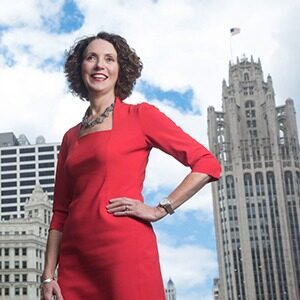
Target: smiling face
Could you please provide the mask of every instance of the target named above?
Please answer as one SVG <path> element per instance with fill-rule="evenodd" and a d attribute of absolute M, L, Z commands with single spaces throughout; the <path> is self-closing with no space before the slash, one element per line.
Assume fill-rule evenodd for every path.
<path fill-rule="evenodd" d="M 117 53 L 113 45 L 109 42 L 105 40 L 101 39 L 95 39 L 89 44 L 85 50 L 81 67 L 81 73 L 82 79 L 87 89 L 90 96 L 97 95 L 106 95 L 114 92 L 115 87 L 118 77 L 119 71 L 119 67 L 117 57 Z"/>

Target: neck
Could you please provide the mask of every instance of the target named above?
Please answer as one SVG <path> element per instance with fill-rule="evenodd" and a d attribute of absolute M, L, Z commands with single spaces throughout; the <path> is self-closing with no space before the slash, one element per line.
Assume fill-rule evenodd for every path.
<path fill-rule="evenodd" d="M 103 95 L 99 96 L 99 95 L 96 96 L 90 95 L 89 99 L 90 103 L 90 107 L 91 115 L 97 115 L 101 113 L 109 106 L 115 101 L 115 94 L 113 93 L 108 95 Z"/>

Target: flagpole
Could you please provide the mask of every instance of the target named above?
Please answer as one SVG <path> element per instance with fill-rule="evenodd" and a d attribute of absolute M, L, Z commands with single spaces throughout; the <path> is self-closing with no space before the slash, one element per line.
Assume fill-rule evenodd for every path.
<path fill-rule="evenodd" d="M 232 47 L 232 37 L 231 33 L 229 37 L 230 41 L 230 52 L 231 62 L 233 63 Z"/>
<path fill-rule="evenodd" d="M 234 28 L 230 28 L 230 50 L 231 60 L 233 64 L 233 60 L 232 47 L 232 36 L 240 33 L 240 28 L 236 27 L 232 27 Z"/>

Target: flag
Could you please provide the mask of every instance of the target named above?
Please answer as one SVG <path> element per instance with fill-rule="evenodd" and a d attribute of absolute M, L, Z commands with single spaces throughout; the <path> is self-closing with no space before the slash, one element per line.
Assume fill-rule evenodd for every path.
<path fill-rule="evenodd" d="M 240 28 L 234 27 L 235 28 L 231 28 L 230 31 L 231 35 L 235 35 L 240 33 Z"/>

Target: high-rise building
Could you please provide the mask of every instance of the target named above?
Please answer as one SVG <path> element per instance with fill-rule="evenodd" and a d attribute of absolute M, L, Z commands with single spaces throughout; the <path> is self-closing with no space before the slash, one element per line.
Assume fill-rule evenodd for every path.
<path fill-rule="evenodd" d="M 176 300 L 176 290 L 175 285 L 171 278 L 170 278 L 167 283 L 167 287 L 165 288 L 165 292 L 166 300 Z"/>
<path fill-rule="evenodd" d="M 31 145 L 25 135 L 16 138 L 14 134 L 10 133 L 0 133 L 0 194 L 0 221 L 24 216 L 24 204 L 27 198 L 29 198 L 36 184 L 40 184 L 44 190 L 48 192 L 49 199 L 53 199 L 54 180 L 57 157 L 60 147 L 58 143 L 45 143 L 45 139 L 41 136 L 37 137 L 36 144 Z"/>
<path fill-rule="evenodd" d="M 40 279 L 44 264 L 46 243 L 51 216 L 52 203 L 49 199 L 47 194 L 42 190 L 41 186 L 36 186 L 32 194 L 25 204 L 24 212 L 25 216 L 21 218 L 15 218 L 0 222 L 0 299 L 5 300 L 40 300 Z"/>
<path fill-rule="evenodd" d="M 242 299 L 247 300 L 254 299 L 291 300 L 300 299 L 300 228 L 299 224 L 300 212 L 300 173 L 299 144 L 293 100 L 287 99 L 284 105 L 275 107 L 275 95 L 270 74 L 265 82 L 260 61 L 255 62 L 244 57 L 235 64 L 229 64 L 229 82 L 223 81 L 222 92 L 222 112 L 218 112 L 212 107 L 208 107 L 208 129 L 210 149 L 215 153 L 222 165 L 223 170 L 222 177 L 218 182 L 213 184 L 213 200 L 220 278 L 220 299 L 229 300 Z"/>

